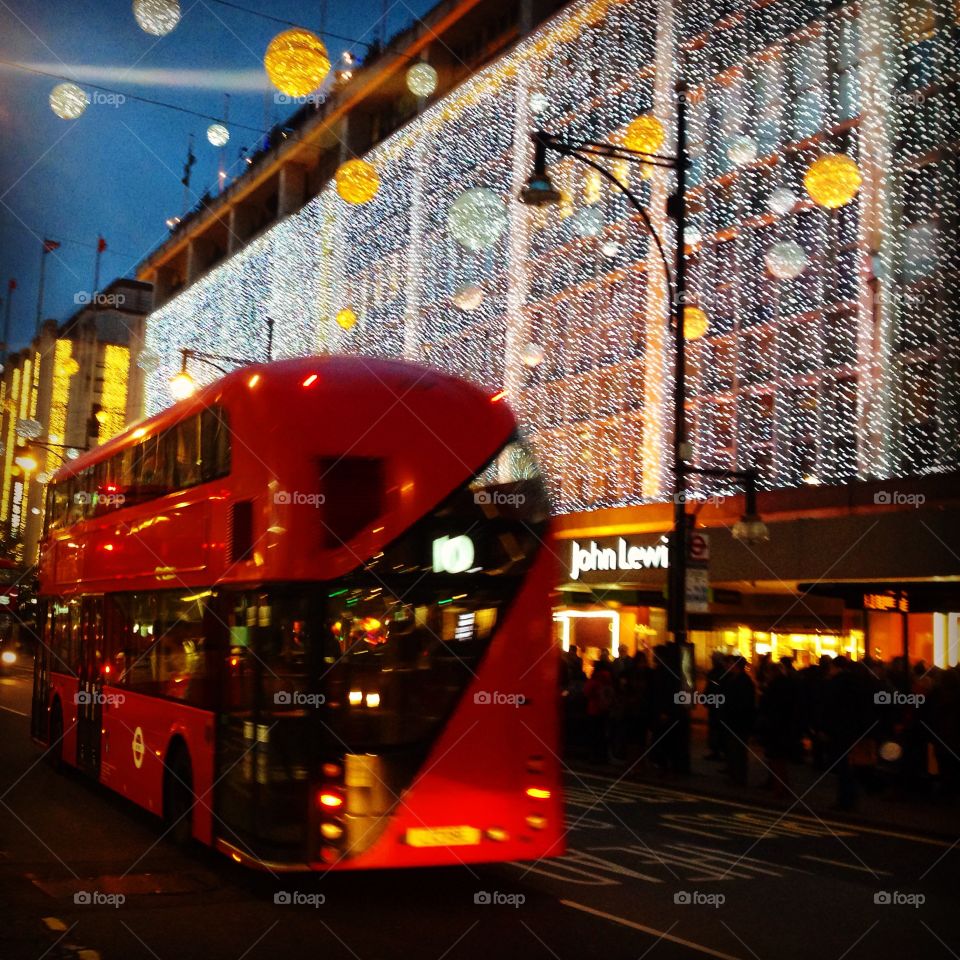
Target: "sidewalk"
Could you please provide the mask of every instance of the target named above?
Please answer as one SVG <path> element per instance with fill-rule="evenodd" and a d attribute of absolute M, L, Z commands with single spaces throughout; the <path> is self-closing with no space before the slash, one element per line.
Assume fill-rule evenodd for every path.
<path fill-rule="evenodd" d="M 766 807 L 781 812 L 789 810 L 792 815 L 817 817 L 826 820 L 906 832 L 926 833 L 953 840 L 960 838 L 960 800 L 949 801 L 937 795 L 935 788 L 926 795 L 898 796 L 890 783 L 872 794 L 860 789 L 858 809 L 854 811 L 839 810 L 836 806 L 836 778 L 833 772 L 816 771 L 810 763 L 788 765 L 788 786 L 782 799 L 776 797 L 772 789 L 765 786 L 769 776 L 760 746 L 753 742 L 749 754 L 748 786 L 744 787 L 733 783 L 724 772 L 725 763 L 707 760 L 706 724 L 693 722 L 691 726 L 691 772 L 687 775 L 664 775 L 647 760 L 636 762 L 634 754 L 624 761 L 599 766 L 588 763 L 579 756 L 569 758 L 568 763 L 575 769 L 598 773 L 628 782 L 640 782 L 741 803 Z"/>

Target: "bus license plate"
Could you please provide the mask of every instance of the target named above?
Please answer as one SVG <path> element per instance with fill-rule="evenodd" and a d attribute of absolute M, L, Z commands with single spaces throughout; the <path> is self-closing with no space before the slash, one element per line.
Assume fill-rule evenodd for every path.
<path fill-rule="evenodd" d="M 419 847 L 459 846 L 478 845 L 481 840 L 481 833 L 479 829 L 467 826 L 450 826 L 430 828 L 408 828 L 406 832 L 406 841 L 410 846 Z"/>

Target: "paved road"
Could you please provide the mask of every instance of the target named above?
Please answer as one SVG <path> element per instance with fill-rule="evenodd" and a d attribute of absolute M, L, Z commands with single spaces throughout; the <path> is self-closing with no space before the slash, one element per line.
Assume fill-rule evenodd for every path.
<path fill-rule="evenodd" d="M 960 884 L 960 846 L 941 838 L 820 821 L 800 805 L 786 813 L 583 773 L 568 775 L 569 854 L 559 859 L 535 863 L 407 872 L 278 878 L 245 871 L 210 852 L 185 854 L 162 841 L 154 819 L 78 776 L 60 777 L 43 764 L 28 737 L 29 678 L 22 675 L 0 679 L 0 959 L 31 960 L 73 956 L 114 960 L 255 960 L 259 958 L 409 958 L 435 960 L 500 957 L 695 960 L 706 957 L 746 960 L 846 960 L 854 958 L 958 958 L 960 951 L 956 897 Z M 76 891 L 123 892 L 126 902 L 82 905 L 73 900 Z M 305 902 L 275 904 L 278 891 Z"/>

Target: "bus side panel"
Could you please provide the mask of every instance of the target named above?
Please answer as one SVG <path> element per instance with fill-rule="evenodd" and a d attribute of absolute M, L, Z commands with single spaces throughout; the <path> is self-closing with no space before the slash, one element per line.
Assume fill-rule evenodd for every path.
<path fill-rule="evenodd" d="M 163 785 L 166 757 L 172 738 L 179 734 L 186 744 L 191 760 L 194 792 L 197 799 L 194 815 L 194 836 L 205 843 L 212 843 L 212 792 L 214 757 L 214 725 L 212 713 L 195 707 L 113 686 L 104 688 L 104 738 L 101 763 L 101 782 L 160 817 L 163 813 Z"/>
<path fill-rule="evenodd" d="M 406 867 L 492 861 L 525 860 L 559 856 L 565 851 L 559 751 L 559 649 L 553 640 L 549 594 L 555 583 L 555 560 L 549 539 L 500 628 L 476 675 L 416 779 L 392 812 L 390 822 L 380 839 L 367 851 L 335 865 L 335 869 Z M 412 846 L 406 842 L 408 829 L 473 827 L 485 834 L 479 843 L 462 846 Z M 492 840 L 485 833 L 492 828 L 506 831 L 508 839 Z M 533 786 L 549 793 L 534 800 L 524 792 Z M 532 830 L 526 818 L 542 817 L 542 827 Z M 523 706 L 515 706 L 511 695 L 522 695 Z M 534 757 L 538 769 L 533 773 L 527 766 Z"/>
<path fill-rule="evenodd" d="M 79 687 L 77 677 L 51 671 L 49 681 L 48 709 L 52 709 L 55 700 L 59 699 L 62 711 L 63 729 L 62 755 L 64 762 L 72 766 L 76 766 L 77 748 L 77 706 L 76 697 Z"/>

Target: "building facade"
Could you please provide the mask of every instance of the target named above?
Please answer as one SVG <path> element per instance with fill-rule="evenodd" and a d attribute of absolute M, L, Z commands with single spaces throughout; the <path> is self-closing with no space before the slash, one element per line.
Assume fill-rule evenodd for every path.
<path fill-rule="evenodd" d="M 142 349 L 146 316 L 152 299 L 151 287 L 141 281 L 119 279 L 110 284 L 92 303 L 84 306 L 61 325 L 49 319 L 29 346 L 7 358 L 0 384 L 2 483 L 0 487 L 0 541 L 4 555 L 27 568 L 35 562 L 42 533 L 46 483 L 67 457 L 102 443 L 144 414 L 143 372 L 130 362 Z"/>
<path fill-rule="evenodd" d="M 267 316 L 274 320 L 274 355 L 337 352 L 408 357 L 507 391 L 544 467 L 568 535 L 593 528 L 596 512 L 615 510 L 624 529 L 657 527 L 657 504 L 671 495 L 669 394 L 672 381 L 665 275 L 643 224 L 621 193 L 588 168 L 568 159 L 550 167 L 563 199 L 557 208 L 533 211 L 515 201 L 532 166 L 531 131 L 540 127 L 573 141 L 621 142 L 631 120 L 652 114 L 665 129 L 664 153 L 675 143 L 676 84 L 687 84 L 691 130 L 687 254 L 692 295 L 708 327 L 688 347 L 688 419 L 696 466 L 758 470 L 769 493 L 815 486 L 837 491 L 833 510 L 844 511 L 850 486 L 957 472 L 960 321 L 950 290 L 958 275 L 957 6 L 940 0 L 830 3 L 795 0 L 677 3 L 667 0 L 579 0 L 558 10 L 530 3 L 514 4 L 467 76 L 458 62 L 435 100 L 409 103 L 374 64 L 366 88 L 343 92 L 275 157 L 278 188 L 271 207 L 254 202 L 256 177 L 145 260 L 138 274 L 161 292 L 147 328 L 147 409 L 162 409 L 183 347 L 263 358 Z M 830 153 L 853 160 L 862 182 L 853 199 L 833 210 L 816 204 L 804 187 L 810 164 Z M 668 250 L 673 241 L 666 208 L 673 172 L 613 164 L 611 171 L 637 193 Z M 376 198 L 360 207 L 343 202 L 330 179 L 337 165 L 366 142 L 381 185 Z M 437 33 L 462 27 L 464 19 L 505 5 L 461 2 L 439 5 Z M 809 628 L 865 652 L 842 613 Z M 375 143 L 391 90 L 405 123 Z M 445 44 L 403 40 L 442 69 Z M 894 585 L 915 575 L 895 560 L 879 581 Z M 817 577 L 779 577 L 786 597 Z M 328 137 L 305 167 L 302 143 Z M 735 493 L 714 485 L 694 489 L 702 499 Z M 933 575 L 956 580 L 960 560 Z M 945 616 L 960 600 L 940 599 Z M 658 614 L 647 630 L 662 636 Z"/>

